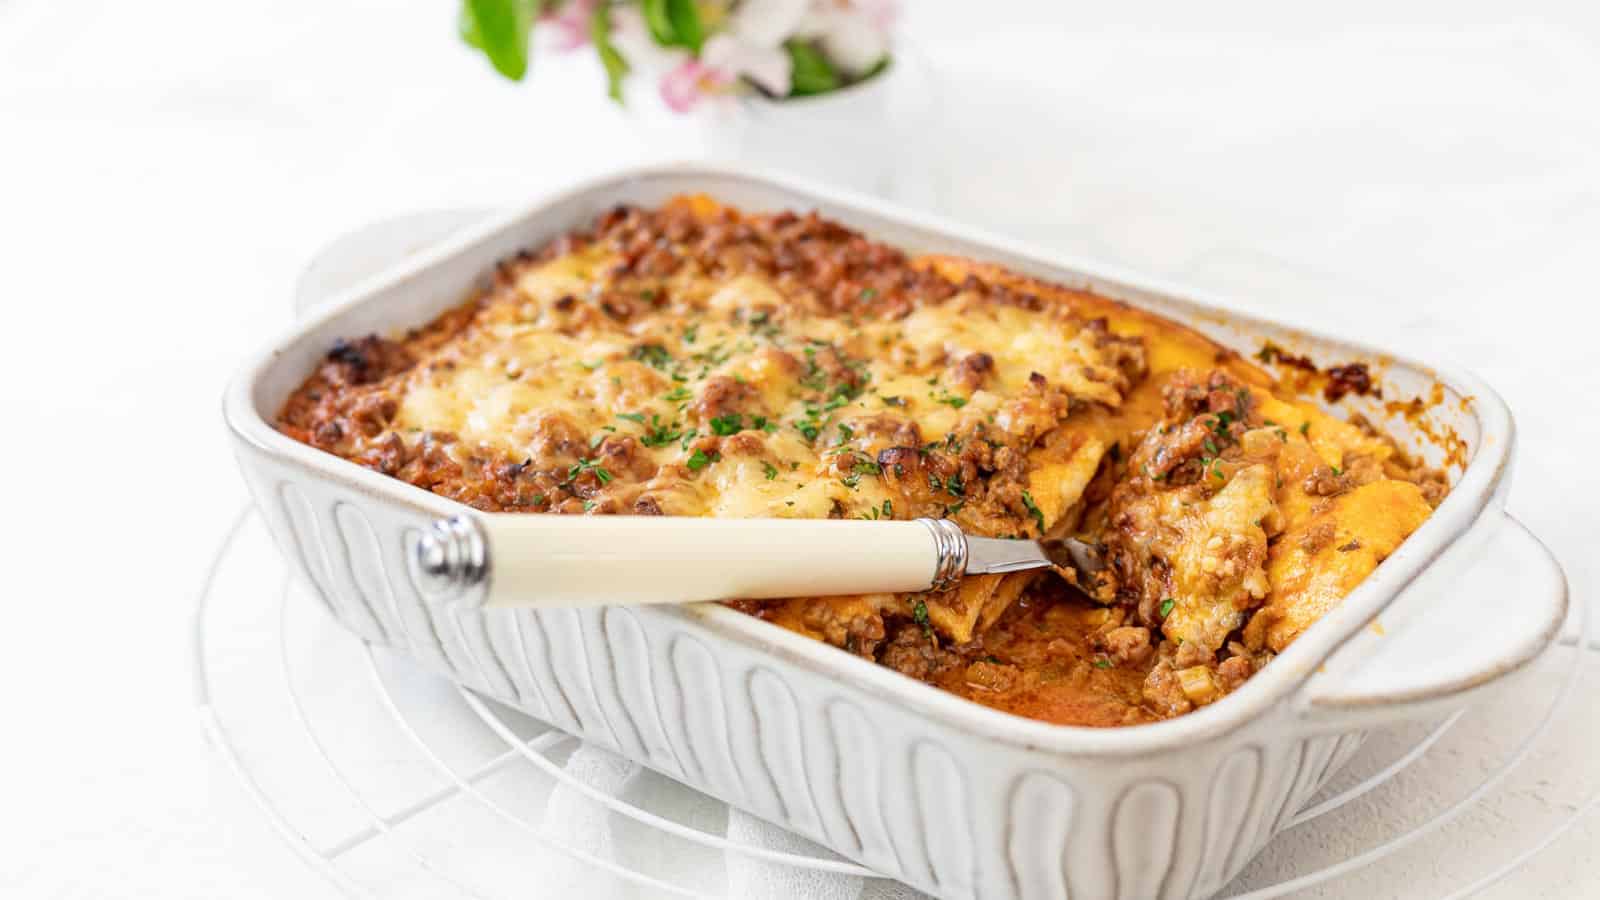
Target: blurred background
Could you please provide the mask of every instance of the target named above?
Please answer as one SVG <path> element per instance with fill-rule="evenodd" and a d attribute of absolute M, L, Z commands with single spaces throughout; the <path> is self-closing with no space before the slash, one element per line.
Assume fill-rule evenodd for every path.
<path fill-rule="evenodd" d="M 457 37 L 454 4 L 289 0 L 261 4 L 0 0 L 0 289 L 9 322 L 0 367 L 8 398 L 0 457 L 15 511 L 2 527 L 14 623 L 0 661 L 10 740 L 0 747 L 0 887 L 9 896 L 324 897 L 327 886 L 280 846 L 200 739 L 192 710 L 189 614 L 217 541 L 245 498 L 223 438 L 217 399 L 238 360 L 291 320 L 297 283 L 342 277 L 324 249 L 362 227 L 423 211 L 495 210 L 629 161 L 710 154 L 752 156 L 1059 250 L 1179 280 L 1228 296 L 1243 309 L 1466 363 L 1503 393 L 1519 420 L 1521 460 L 1510 508 L 1559 553 L 1580 602 L 1594 598 L 1598 516 L 1595 268 L 1600 259 L 1600 6 L 1589 2 L 1114 3 L 902 1 L 882 116 L 861 120 L 847 159 L 768 159 L 737 110 L 712 125 L 609 102 L 596 57 L 536 45 L 529 79 L 505 81 Z M 1592 699 L 1543 750 L 1523 783 L 1384 876 L 1316 896 L 1437 896 L 1449 892 L 1452 845 L 1485 854 L 1571 812 L 1600 781 Z M 1507 898 L 1600 896 L 1600 828 L 1591 817 L 1496 891 Z M 1483 764 L 1466 738 L 1447 762 L 1466 771 Z M 777 132 L 802 138 L 810 126 L 792 118 Z"/>

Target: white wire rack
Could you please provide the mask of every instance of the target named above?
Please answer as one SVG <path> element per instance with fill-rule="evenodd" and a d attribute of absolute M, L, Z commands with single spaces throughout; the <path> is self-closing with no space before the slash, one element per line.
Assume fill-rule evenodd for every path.
<path fill-rule="evenodd" d="M 745 842 L 685 822 L 639 799 L 606 792 L 573 775 L 561 761 L 579 742 L 460 688 L 441 692 L 435 682 L 397 677 L 406 668 L 345 633 L 299 596 L 251 510 L 245 509 L 228 529 L 200 590 L 195 621 L 196 700 L 207 737 L 280 834 L 312 865 L 349 897 L 392 896 L 395 881 L 426 880 L 425 896 L 491 898 L 541 895 L 522 873 L 496 881 L 450 841 L 462 818 L 445 810 L 464 803 L 485 815 L 502 846 L 532 848 L 564 858 L 599 882 L 629 886 L 631 896 L 715 896 L 719 891 L 678 880 L 562 836 L 539 820 L 540 806 L 524 802 L 499 776 L 516 771 L 575 792 L 606 809 L 618 821 L 715 853 L 801 870 L 874 879 L 872 871 L 827 855 L 791 852 Z M 1574 690 L 1595 654 L 1587 611 L 1580 613 L 1578 632 L 1550 651 L 1555 689 L 1521 699 L 1523 707 L 1536 700 L 1539 710 L 1501 758 L 1431 763 L 1481 766 L 1482 779 L 1423 819 L 1383 835 L 1362 851 L 1271 883 L 1250 883 L 1249 872 L 1223 896 L 1253 900 L 1278 897 L 1344 879 L 1433 834 L 1485 799 L 1522 765 L 1574 701 Z M 1367 773 L 1325 793 L 1293 819 L 1293 829 L 1315 829 L 1329 815 L 1360 798 L 1381 799 L 1409 770 L 1430 765 L 1433 750 L 1476 711 L 1457 712 L 1402 744 L 1374 748 L 1352 766 Z M 305 688 L 336 676 L 324 670 L 333 656 L 348 664 L 339 685 L 343 703 L 381 717 L 404 741 L 382 744 L 386 765 L 418 763 L 431 773 L 432 786 L 413 790 L 375 789 L 366 777 L 365 749 L 350 750 L 351 727 L 333 727 L 309 708 L 327 693 Z M 1502 848 L 1497 859 L 1471 848 L 1470 873 L 1440 896 L 1467 897 L 1505 877 L 1564 834 L 1600 802 L 1597 791 L 1508 852 Z M 233 701 L 218 686 L 219 669 L 230 680 L 248 682 L 257 696 L 279 695 L 290 714 L 279 727 L 310 748 L 311 764 L 290 765 L 280 753 L 252 753 L 248 741 L 261 739 L 265 703 Z M 306 805 L 290 795 L 316 790 L 324 807 L 335 799 L 312 785 L 330 783 L 353 814 L 339 833 L 321 838 L 328 816 L 291 811 Z M 441 719 L 457 730 L 475 730 L 493 742 L 479 742 L 475 760 L 459 762 L 459 748 L 446 745 Z M 350 861 L 366 849 L 382 845 L 389 851 L 381 880 Z M 242 603 L 255 606 L 247 652 L 237 652 L 239 620 Z M 243 582 L 248 588 L 230 594 L 223 582 Z M 276 632 L 271 642 L 260 640 L 263 623 Z M 356 673 L 365 687 L 357 694 L 348 673 Z"/>

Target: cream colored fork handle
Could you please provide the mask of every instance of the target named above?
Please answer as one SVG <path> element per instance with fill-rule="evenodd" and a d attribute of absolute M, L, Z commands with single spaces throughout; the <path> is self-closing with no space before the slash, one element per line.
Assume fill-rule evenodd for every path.
<path fill-rule="evenodd" d="M 442 521 L 417 544 L 415 556 L 419 579 L 433 595 L 451 597 L 467 605 L 493 607 L 573 607 L 927 590 L 939 576 L 958 577 L 965 562 L 965 540 L 949 522 L 686 518 L 520 514 L 482 514 Z"/>

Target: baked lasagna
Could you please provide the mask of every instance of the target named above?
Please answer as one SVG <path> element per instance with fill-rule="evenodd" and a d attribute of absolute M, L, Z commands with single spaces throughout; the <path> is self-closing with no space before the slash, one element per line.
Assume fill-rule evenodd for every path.
<path fill-rule="evenodd" d="M 1064 571 L 969 577 L 951 591 L 731 602 L 731 606 L 989 706 L 1056 723 L 1117 726 L 1171 717 L 1215 701 L 1241 684 L 1364 578 L 1431 514 L 1447 484 L 1358 417 L 1343 421 L 1305 398 L 1311 388 L 1336 396 L 1373 389 L 1359 364 L 1323 372 L 1272 347 L 1261 358 L 1293 376 L 1280 378 L 1192 330 L 1131 306 L 962 258 L 910 255 L 810 213 L 746 214 L 694 195 L 651 209 L 615 208 L 587 229 L 507 260 L 468 300 L 406 334 L 355 336 L 337 343 L 279 413 L 277 427 L 297 440 L 487 512 L 884 519 L 948 517 L 971 535 L 1083 539 L 1100 547 L 1108 564 L 1089 580 Z"/>

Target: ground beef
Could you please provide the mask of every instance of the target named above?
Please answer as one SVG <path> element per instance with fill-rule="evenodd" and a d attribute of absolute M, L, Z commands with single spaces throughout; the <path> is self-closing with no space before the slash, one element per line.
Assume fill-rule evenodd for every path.
<path fill-rule="evenodd" d="M 1336 402 L 1348 394 L 1365 395 L 1372 394 L 1381 398 L 1381 393 L 1375 389 L 1368 367 L 1365 363 L 1351 363 L 1331 367 L 1325 371 L 1328 380 L 1323 390 L 1323 396 L 1330 403 Z"/>
<path fill-rule="evenodd" d="M 901 624 L 879 651 L 877 658 L 879 663 L 918 680 L 929 680 L 942 662 L 942 655 L 930 631 L 914 622 Z"/>

